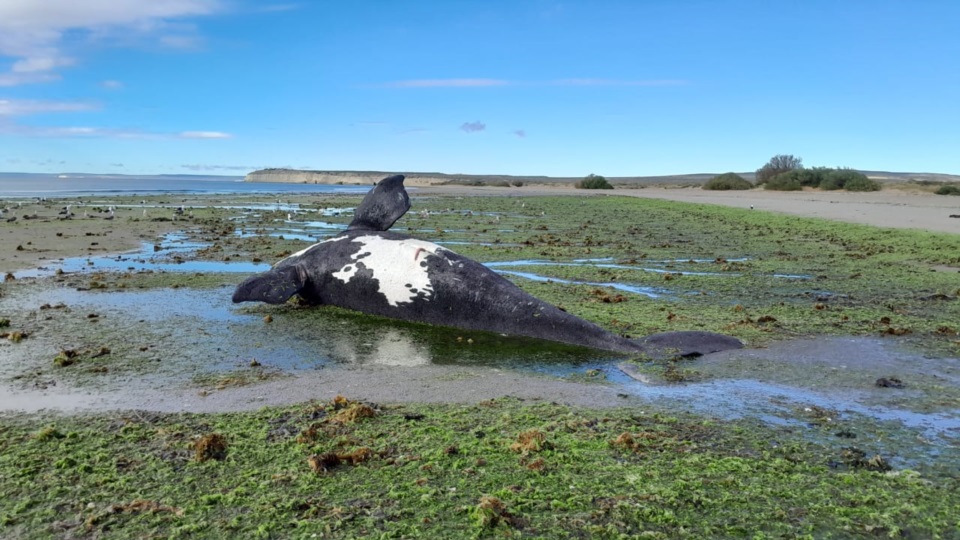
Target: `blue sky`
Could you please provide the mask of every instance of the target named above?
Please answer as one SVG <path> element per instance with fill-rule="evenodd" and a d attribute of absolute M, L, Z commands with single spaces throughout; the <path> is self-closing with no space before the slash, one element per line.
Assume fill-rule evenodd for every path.
<path fill-rule="evenodd" d="M 66 172 L 242 174 L 263 167 L 568 176 L 630 176 L 755 170 L 779 152 L 800 156 L 806 166 L 845 166 L 870 170 L 960 173 L 960 2 L 857 0 L 412 1 L 94 0 L 0 0 L 0 171 Z"/>

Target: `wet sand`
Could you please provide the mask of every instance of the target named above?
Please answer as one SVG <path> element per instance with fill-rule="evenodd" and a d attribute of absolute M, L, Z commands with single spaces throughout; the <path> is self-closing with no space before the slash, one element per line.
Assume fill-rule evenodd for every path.
<path fill-rule="evenodd" d="M 0 271 L 4 274 L 18 270 L 38 267 L 58 259 L 69 257 L 93 256 L 125 252 L 139 248 L 145 242 L 152 242 L 162 234 L 184 228 L 184 223 L 171 221 L 159 222 L 142 219 L 142 209 L 118 209 L 112 219 L 106 219 L 109 213 L 91 213 L 89 217 L 84 217 L 81 209 L 74 210 L 80 214 L 72 219 L 61 219 L 59 213 L 60 205 L 25 204 L 0 219 Z M 12 217 L 17 217 L 15 221 L 6 221 Z"/>

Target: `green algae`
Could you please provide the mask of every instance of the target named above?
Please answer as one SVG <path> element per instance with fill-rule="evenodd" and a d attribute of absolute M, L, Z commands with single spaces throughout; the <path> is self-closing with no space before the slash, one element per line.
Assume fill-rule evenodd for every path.
<path fill-rule="evenodd" d="M 721 422 L 645 409 L 592 410 L 498 399 L 472 406 L 418 405 L 368 408 L 372 417 L 333 422 L 333 416 L 350 404 L 312 404 L 247 413 L 208 415 L 157 415 L 131 412 L 96 416 L 46 417 L 41 420 L 9 417 L 0 418 L 0 487 L 6 495 L 0 502 L 0 533 L 23 538 L 87 535 L 189 537 L 446 537 L 617 538 L 729 537 L 734 536 L 807 538 L 896 537 L 952 538 L 958 534 L 958 477 L 901 469 L 884 472 L 872 465 L 885 462 L 868 448 L 810 443 L 786 430 L 762 427 L 750 422 Z M 221 461 L 193 459 L 199 440 L 214 432 L 230 444 Z M 317 471 L 310 463 L 311 455 L 355 456 L 354 463 Z"/>

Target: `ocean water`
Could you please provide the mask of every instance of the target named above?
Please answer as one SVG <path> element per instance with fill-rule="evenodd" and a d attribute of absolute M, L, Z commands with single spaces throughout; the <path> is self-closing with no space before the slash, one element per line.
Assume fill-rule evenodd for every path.
<path fill-rule="evenodd" d="M 29 174 L 20 175 L 5 173 L 0 175 L 0 198 L 61 197 L 74 197 L 96 195 L 114 195 L 137 194 L 143 195 L 172 193 L 217 194 L 250 193 L 363 193 L 369 190 L 370 186 L 272 183 L 244 182 L 242 177 L 136 176 L 59 175 Z"/>

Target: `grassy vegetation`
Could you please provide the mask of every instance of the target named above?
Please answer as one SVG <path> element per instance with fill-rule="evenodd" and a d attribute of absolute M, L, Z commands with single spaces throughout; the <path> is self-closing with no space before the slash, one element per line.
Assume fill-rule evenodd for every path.
<path fill-rule="evenodd" d="M 633 409 L 595 411 L 501 399 L 472 406 L 412 406 L 380 408 L 339 399 L 332 402 L 241 414 L 167 416 L 131 413 L 91 417 L 48 418 L 43 422 L 13 417 L 0 419 L 0 490 L 0 534 L 21 538 L 77 537 L 254 538 L 322 537 L 327 538 L 585 538 L 763 537 L 820 538 L 881 537 L 950 538 L 959 534 L 957 478 L 926 477 L 911 471 L 888 472 L 884 459 L 852 445 L 840 449 L 810 444 L 789 433 L 744 422 L 731 424 Z"/>

